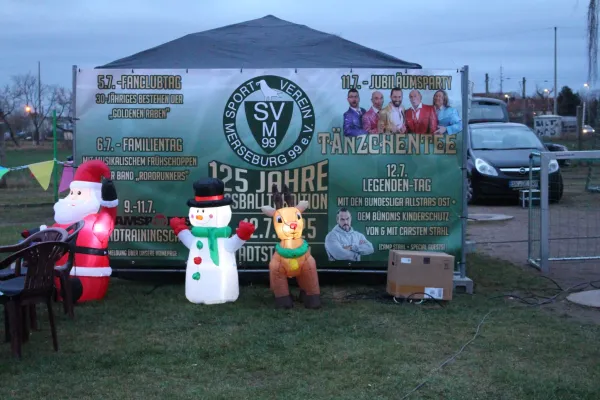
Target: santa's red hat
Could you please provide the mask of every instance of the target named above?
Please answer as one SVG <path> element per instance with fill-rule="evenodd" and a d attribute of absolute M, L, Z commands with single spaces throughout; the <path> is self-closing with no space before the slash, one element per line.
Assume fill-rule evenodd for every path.
<path fill-rule="evenodd" d="M 83 163 L 77 168 L 70 186 L 71 189 L 91 188 L 100 191 L 102 186 L 102 177 L 110 180 L 110 171 L 108 166 L 101 160 L 91 160 Z"/>

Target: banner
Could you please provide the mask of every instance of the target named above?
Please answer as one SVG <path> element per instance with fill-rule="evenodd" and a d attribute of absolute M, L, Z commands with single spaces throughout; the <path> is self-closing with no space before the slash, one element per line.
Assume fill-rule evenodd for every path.
<path fill-rule="evenodd" d="M 113 266 L 170 268 L 183 267 L 188 253 L 167 224 L 170 218 L 188 216 L 187 200 L 193 196 L 193 181 L 206 175 L 221 179 L 233 201 L 232 229 L 244 218 L 258 227 L 251 240 L 238 252 L 239 268 L 266 269 L 277 240 L 270 218 L 260 212 L 263 205 L 272 205 L 271 186 L 285 183 L 298 201 L 307 200 L 310 207 L 304 212 L 306 237 L 319 268 L 386 268 L 390 249 L 447 252 L 461 262 L 463 194 L 462 163 L 462 72 L 455 70 L 286 69 L 254 70 L 94 70 L 77 71 L 77 108 L 76 165 L 93 158 L 105 161 L 111 169 L 120 200 L 117 225 L 111 238 L 110 253 Z"/>

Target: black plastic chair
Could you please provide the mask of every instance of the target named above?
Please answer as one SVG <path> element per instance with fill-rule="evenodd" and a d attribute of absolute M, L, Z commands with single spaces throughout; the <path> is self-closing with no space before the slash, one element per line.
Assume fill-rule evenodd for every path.
<path fill-rule="evenodd" d="M 0 304 L 4 304 L 8 320 L 8 326 L 10 330 L 11 348 L 14 356 L 20 359 L 24 327 L 25 322 L 22 316 L 22 307 L 33 306 L 39 303 L 46 303 L 48 310 L 49 319 L 53 340 L 54 351 L 58 351 L 58 343 L 52 306 L 52 299 L 55 289 L 54 281 L 55 275 L 55 263 L 69 251 L 69 243 L 56 241 L 47 241 L 32 245 L 13 254 L 0 262 L 0 266 L 9 265 L 20 260 L 24 260 L 28 266 L 26 274 L 21 276 L 20 265 L 16 264 L 16 273 L 14 278 L 0 282 Z"/>
<path fill-rule="evenodd" d="M 69 244 L 70 249 L 67 261 L 64 265 L 55 267 L 55 272 L 60 281 L 61 293 L 60 292 L 63 302 L 64 312 L 69 315 L 70 318 L 74 318 L 74 310 L 73 289 L 71 285 L 70 274 L 73 267 L 75 254 L 76 243 L 78 235 L 81 230 L 85 225 L 85 221 L 81 220 L 67 227 L 68 236 L 65 241 Z"/>
<path fill-rule="evenodd" d="M 25 239 L 19 243 L 12 245 L 4 246 L 0 246 L 0 253 L 13 253 L 28 247 L 36 243 L 51 241 L 64 241 L 68 239 L 68 235 L 67 231 L 61 228 L 51 227 L 35 233 Z M 9 265 L 5 268 L 0 268 L 0 281 L 14 277 L 16 269 Z M 27 270 L 25 266 L 21 268 L 21 274 L 25 274 Z M 20 264 L 21 260 L 15 261 Z"/>
<path fill-rule="evenodd" d="M 51 227 L 42 231 L 36 232 L 19 243 L 12 245 L 4 246 L 0 246 L 0 253 L 13 253 L 26 248 L 36 243 L 51 241 L 65 241 L 68 236 L 67 231 L 61 228 Z M 6 268 L 0 267 L 0 281 L 17 277 L 17 270 L 19 275 L 25 275 L 28 267 L 21 265 L 21 258 L 14 262 L 15 265 L 6 265 Z M 37 322 L 35 306 L 29 308 L 24 310 L 24 318 L 28 318 L 32 329 L 37 329 Z M 28 334 L 28 326 L 26 323 L 24 333 L 25 340 L 27 340 Z M 6 341 L 10 341 L 8 328 L 5 333 Z M 9 320 L 5 314 L 5 321 Z"/>

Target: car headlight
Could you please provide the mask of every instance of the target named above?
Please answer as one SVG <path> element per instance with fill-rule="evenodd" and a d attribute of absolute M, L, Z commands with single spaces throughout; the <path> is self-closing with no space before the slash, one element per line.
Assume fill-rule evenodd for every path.
<path fill-rule="evenodd" d="M 557 161 L 555 160 L 550 160 L 549 164 L 549 168 L 548 172 L 551 173 L 553 173 L 559 170 L 559 165 Z"/>
<path fill-rule="evenodd" d="M 475 166 L 478 172 L 484 175 L 493 176 L 498 176 L 498 173 L 494 167 L 493 167 L 485 161 L 481 159 L 476 159 L 475 162 Z"/>

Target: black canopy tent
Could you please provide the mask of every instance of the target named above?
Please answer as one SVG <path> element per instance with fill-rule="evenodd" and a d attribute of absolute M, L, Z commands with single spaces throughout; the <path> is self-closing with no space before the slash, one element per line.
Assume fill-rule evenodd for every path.
<path fill-rule="evenodd" d="M 246 69 L 265 68 L 390 68 L 421 69 L 421 65 L 401 60 L 385 53 L 365 47 L 337 36 L 318 31 L 303 25 L 292 23 L 270 15 L 261 18 L 191 34 L 95 68 L 102 69 L 136 68 L 141 69 L 219 69 L 242 68 Z"/>
<path fill-rule="evenodd" d="M 335 35 L 322 32 L 303 25 L 292 23 L 270 15 L 261 18 L 187 35 L 182 37 L 95 68 L 100 69 L 243 69 L 304 68 L 322 68 L 415 69 L 422 69 L 421 65 L 399 59 L 390 55 L 355 43 Z M 128 279 L 141 279 L 138 270 L 144 271 L 143 279 L 165 279 L 160 272 L 150 272 L 140 267 L 129 269 L 118 264 L 112 275 Z M 171 268 L 158 270 L 164 272 L 181 272 L 180 268 Z"/>

